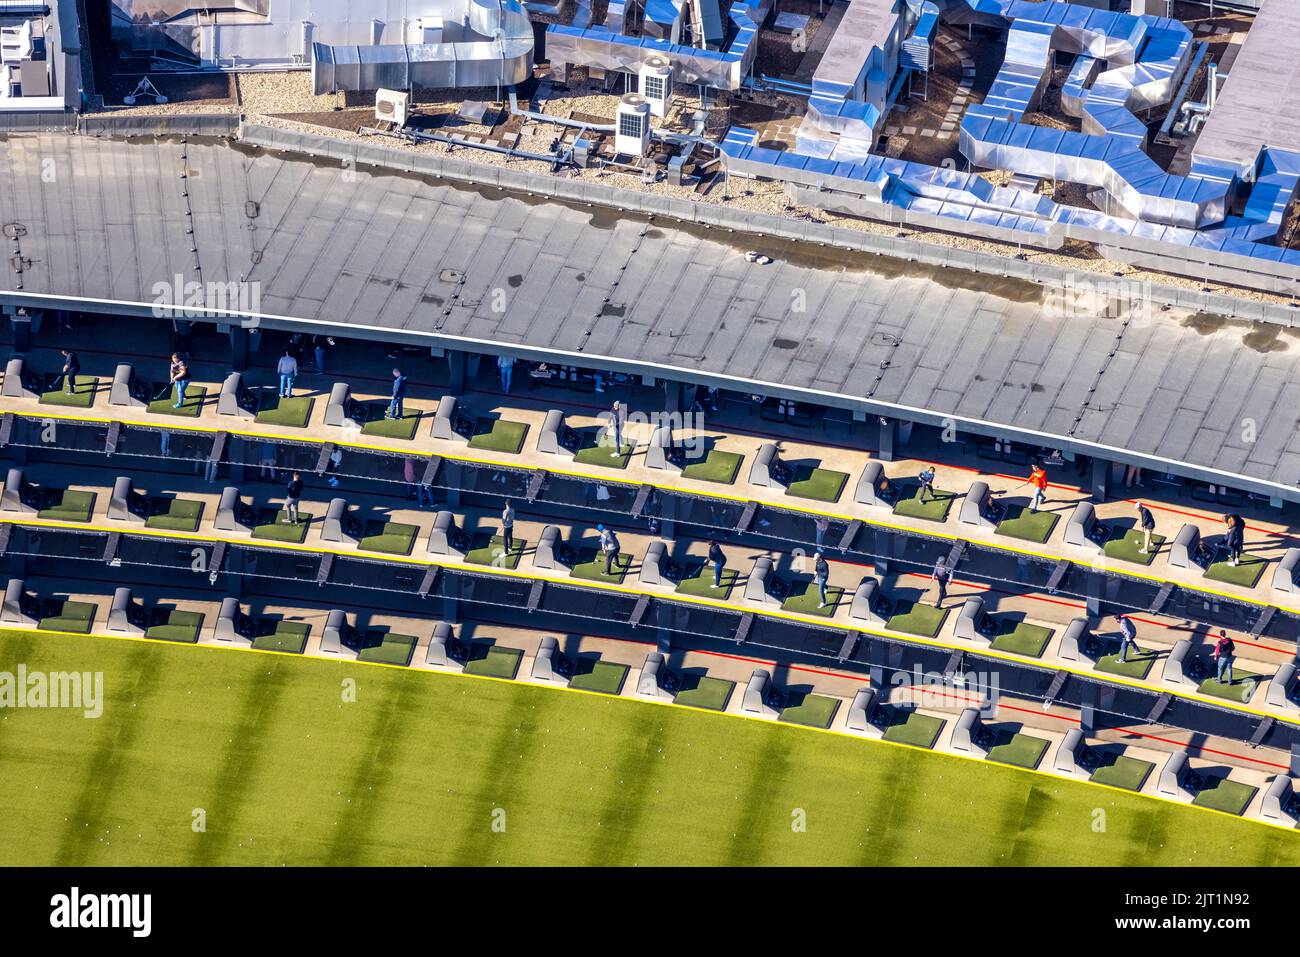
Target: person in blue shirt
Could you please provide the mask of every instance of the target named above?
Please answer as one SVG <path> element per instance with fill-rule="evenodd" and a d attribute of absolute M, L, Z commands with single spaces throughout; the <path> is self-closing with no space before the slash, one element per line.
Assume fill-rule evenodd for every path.
<path fill-rule="evenodd" d="M 918 475 L 918 480 L 920 484 L 920 488 L 918 496 L 919 501 L 923 503 L 929 499 L 933 499 L 937 498 L 933 486 L 936 474 L 935 467 L 929 466 Z"/>
<path fill-rule="evenodd" d="M 403 415 L 403 400 L 405 392 L 407 378 L 398 368 L 392 369 L 393 381 L 390 405 L 385 418 L 396 419 L 401 419 Z"/>

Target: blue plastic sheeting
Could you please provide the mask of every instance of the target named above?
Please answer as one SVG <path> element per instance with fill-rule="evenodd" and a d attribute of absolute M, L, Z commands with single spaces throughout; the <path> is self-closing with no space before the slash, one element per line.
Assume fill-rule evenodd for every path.
<path fill-rule="evenodd" d="M 972 7 L 1010 19 L 1007 56 L 985 104 L 969 108 L 961 127 L 961 150 L 974 165 L 1079 182 L 1101 188 L 1137 218 L 1196 228 L 1223 221 L 1232 179 L 1168 176 L 1144 152 L 1148 130 L 1133 111 L 1167 100 L 1191 50 L 1191 35 L 1180 22 L 1166 18 L 1111 13 L 1060 3 L 1026 3 L 1021 0 L 976 0 Z M 1045 77 L 1052 47 L 1081 54 L 1063 96 L 1063 106 L 1083 117 L 1085 133 L 1057 131 L 1020 124 Z M 1090 88 L 1086 85 L 1099 57 L 1119 66 L 1098 75 Z M 1108 145 L 1100 157 L 1079 138 L 1103 139 Z M 1045 37 L 1049 49 L 1040 46 Z"/>
<path fill-rule="evenodd" d="M 555 23 L 548 26 L 548 51 L 553 61 L 613 70 L 634 70 L 650 54 L 662 54 L 670 59 L 678 82 L 698 83 L 722 89 L 738 89 L 757 51 L 758 23 L 764 20 L 770 7 L 770 0 L 748 0 L 732 4 L 727 14 L 734 27 L 734 35 L 726 50 L 716 50 L 679 44 L 651 37 L 634 37 L 613 32 L 601 24 L 580 29 Z M 680 11 L 670 0 L 649 0 L 655 7 L 654 17 L 676 18 Z"/>
<path fill-rule="evenodd" d="M 1243 217 L 1226 217 L 1227 197 L 1238 188 L 1237 171 L 1223 164 L 1196 161 L 1187 177 L 1166 174 L 1141 148 L 1147 132 L 1129 106 L 1176 80 L 1181 64 L 1190 49 L 1190 35 L 1178 21 L 1103 12 L 1061 3 L 1027 3 L 1022 0 L 968 0 L 972 9 L 1004 15 L 1025 10 L 1035 25 L 1050 24 L 1070 32 L 1053 34 L 1053 43 L 1080 53 L 1064 90 L 1101 136 L 1033 126 L 1009 119 L 1022 113 L 1051 56 L 1036 75 L 1033 63 L 1004 63 L 1000 100 L 970 106 L 961 127 L 962 151 L 971 158 L 974 146 L 1014 157 L 1018 162 L 980 164 L 1106 188 L 1127 208 L 1139 207 L 1149 218 L 1124 218 L 1069 206 L 1020 190 L 996 187 L 977 175 L 873 155 L 851 163 L 759 148 L 756 132 L 733 126 L 721 145 L 728 168 L 737 172 L 839 191 L 959 222 L 1019 231 L 1031 242 L 1037 237 L 1062 237 L 1070 230 L 1129 237 L 1157 247 L 1160 243 L 1300 267 L 1300 253 L 1259 242 L 1275 237 L 1300 186 L 1300 153 L 1264 149 Z M 1038 26 L 1023 32 L 1017 56 L 1033 58 L 1042 54 L 1031 42 L 1045 33 Z M 1100 59 L 1125 65 L 1096 75 Z M 825 97 L 844 94 L 847 88 L 824 90 Z M 1156 85 L 1144 91 L 1137 83 Z"/>
<path fill-rule="evenodd" d="M 645 0 L 644 6 L 646 19 L 663 27 L 671 27 L 681 15 L 681 5 L 670 0 Z"/>

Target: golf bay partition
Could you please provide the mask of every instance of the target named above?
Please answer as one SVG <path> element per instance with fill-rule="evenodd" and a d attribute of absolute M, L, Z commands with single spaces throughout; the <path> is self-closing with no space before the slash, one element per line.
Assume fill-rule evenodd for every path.
<path fill-rule="evenodd" d="M 345 490 L 387 494 L 425 484 L 454 508 L 462 503 L 498 507 L 505 497 L 535 515 L 551 514 L 594 525 L 599 522 L 644 522 L 650 533 L 812 551 L 817 513 L 618 481 L 618 472 L 597 478 L 445 457 L 372 450 L 313 441 L 249 438 L 233 433 L 29 417 L 6 413 L 0 416 L 0 455 L 24 460 L 105 465 L 104 458 L 141 477 L 151 471 L 216 475 L 219 468 L 230 472 L 238 484 L 245 469 L 255 470 L 269 451 L 278 470 L 333 476 Z M 1295 645 L 1300 639 L 1300 617 L 1275 607 L 1154 580 L 1116 566 L 1102 569 L 899 527 L 835 520 L 823 536 L 826 548 L 846 559 L 874 564 L 879 578 L 900 570 L 927 574 L 941 554 L 963 577 L 991 584 L 1007 584 L 1019 591 L 1065 596 L 1085 602 L 1091 614 L 1140 611 L 1183 618 L 1213 628 L 1221 627 Z"/>
<path fill-rule="evenodd" d="M 404 615 L 455 620 L 462 605 L 469 617 L 524 627 L 551 628 L 661 643 L 682 650 L 734 650 L 743 643 L 781 660 L 815 662 L 870 675 L 876 685 L 913 684 L 925 676 L 940 676 L 967 694 L 984 694 L 993 687 L 1002 695 L 1078 709 L 1085 731 L 1139 724 L 1159 724 L 1239 741 L 1277 753 L 1276 762 L 1300 772 L 1300 725 L 1198 701 L 1099 680 L 1031 663 L 912 643 L 901 639 L 803 623 L 643 594 L 638 595 L 511 575 L 225 542 L 205 542 L 132 533 L 9 524 L 0 525 L 0 570 L 12 578 L 54 573 L 61 579 L 84 579 L 91 593 L 122 585 L 165 589 L 211 600 L 253 589 L 271 588 L 278 601 L 291 604 L 295 597 Z M 112 585 L 102 583 L 111 565 Z"/>

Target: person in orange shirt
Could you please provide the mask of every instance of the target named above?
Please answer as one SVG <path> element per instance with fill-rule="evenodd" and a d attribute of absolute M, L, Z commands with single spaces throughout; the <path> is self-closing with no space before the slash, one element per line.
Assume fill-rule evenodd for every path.
<path fill-rule="evenodd" d="M 1046 502 L 1047 477 L 1046 473 L 1040 464 L 1036 463 L 1032 466 L 1030 476 L 1022 485 L 1031 485 L 1034 489 L 1030 507 L 1030 512 L 1037 512 L 1039 505 Z"/>

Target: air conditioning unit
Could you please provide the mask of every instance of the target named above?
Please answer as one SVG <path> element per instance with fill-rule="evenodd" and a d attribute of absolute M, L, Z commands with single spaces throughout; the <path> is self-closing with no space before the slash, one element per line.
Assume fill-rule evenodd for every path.
<path fill-rule="evenodd" d="M 650 125 L 651 103 L 641 94 L 630 93 L 622 96 L 617 110 L 615 142 L 616 152 L 638 158 L 643 157 L 648 150 L 650 139 Z"/>
<path fill-rule="evenodd" d="M 381 88 L 376 91 L 375 110 L 375 117 L 378 121 L 392 123 L 399 127 L 405 126 L 408 116 L 409 93 Z"/>
<path fill-rule="evenodd" d="M 672 95 L 672 69 L 669 59 L 660 55 L 654 55 L 647 58 L 640 69 L 639 78 L 640 92 L 649 103 L 653 114 L 662 118 L 666 115 L 667 105 Z"/>

